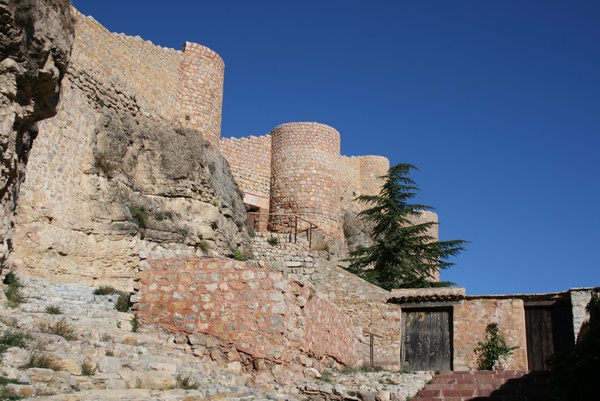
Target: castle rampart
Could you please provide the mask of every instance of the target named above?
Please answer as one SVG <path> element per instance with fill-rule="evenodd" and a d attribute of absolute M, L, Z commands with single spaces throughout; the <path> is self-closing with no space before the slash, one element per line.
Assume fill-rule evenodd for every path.
<path fill-rule="evenodd" d="M 79 70 L 84 71 L 106 83 L 116 87 L 127 86 L 138 102 L 167 120 L 173 120 L 176 116 L 179 81 L 179 70 L 183 57 L 183 52 L 158 46 L 140 38 L 110 32 L 91 17 L 87 17 L 72 8 L 72 12 L 75 17 L 75 38 L 72 54 L 72 65 Z"/>
<path fill-rule="evenodd" d="M 269 210 L 269 202 L 271 183 L 271 135 L 259 136 L 261 137 L 252 136 L 241 138 L 221 138 L 219 146 L 220 150 L 224 157 L 229 161 L 232 172 L 240 188 L 244 193 L 246 203 L 266 212 Z"/>

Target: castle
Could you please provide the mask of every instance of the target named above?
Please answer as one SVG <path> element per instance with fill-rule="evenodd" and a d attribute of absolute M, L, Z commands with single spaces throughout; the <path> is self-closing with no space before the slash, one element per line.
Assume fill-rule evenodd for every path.
<path fill-rule="evenodd" d="M 132 298 L 141 321 L 186 334 L 203 333 L 222 339 L 233 354 L 241 353 L 277 365 L 287 364 L 294 373 L 312 363 L 308 359 L 340 361 L 345 364 L 363 364 L 370 350 L 375 353 L 375 364 L 397 368 L 409 361 L 405 350 L 420 345 L 418 334 L 430 332 L 409 324 L 425 316 L 442 325 L 445 344 L 444 369 L 472 369 L 475 365 L 474 349 L 483 338 L 483 331 L 491 319 L 497 322 L 509 341 L 518 346 L 511 367 L 525 370 L 530 360 L 526 312 L 552 312 L 556 307 L 571 314 L 571 333 L 579 333 L 590 291 L 580 289 L 558 294 L 468 297 L 462 288 L 388 291 L 372 286 L 331 262 L 305 250 L 283 258 L 272 265 L 260 257 L 256 263 L 243 263 L 216 256 L 232 256 L 233 250 L 250 242 L 245 227 L 246 209 L 269 215 L 269 221 L 258 221 L 259 230 L 281 228 L 275 217 L 292 214 L 309 221 L 332 240 L 343 238 L 345 215 L 361 207 L 352 201 L 357 195 L 378 193 L 380 184 L 376 178 L 386 172 L 390 163 L 381 156 L 347 157 L 340 155 L 340 135 L 334 128 L 311 122 L 296 122 L 280 125 L 264 136 L 235 139 L 220 138 L 224 64 L 219 55 L 199 44 L 186 43 L 183 51 L 162 48 L 140 38 L 111 33 L 94 20 L 74 10 L 75 36 L 68 70 L 63 81 L 62 98 L 56 117 L 39 123 L 39 133 L 29 155 L 27 177 L 19 193 L 11 265 L 15 270 L 57 280 L 97 286 L 107 284 L 137 291 Z M 242 199 L 233 182 L 243 191 Z M 229 356 L 214 362 L 226 363 Z"/>
<path fill-rule="evenodd" d="M 164 118 L 184 127 L 195 129 L 207 140 L 216 146 L 228 161 L 237 184 L 244 193 L 244 201 L 253 211 L 263 213 L 293 213 L 316 224 L 324 234 L 334 237 L 341 237 L 341 204 L 344 199 L 352 200 L 358 195 L 379 193 L 378 177 L 386 173 L 390 162 L 382 156 L 346 157 L 340 155 L 340 135 L 333 127 L 311 122 L 297 122 L 280 125 L 264 136 L 237 139 L 221 137 L 221 127 L 224 73 L 224 62 L 215 52 L 201 45 L 187 42 L 182 51 L 160 48 L 138 39 L 110 33 L 91 18 L 77 14 L 78 20 L 74 56 L 78 53 L 78 44 L 88 43 L 82 50 L 86 66 L 92 69 L 104 68 L 114 74 L 122 76 L 124 81 L 134 83 L 138 91 L 137 96 L 141 97 Z"/>

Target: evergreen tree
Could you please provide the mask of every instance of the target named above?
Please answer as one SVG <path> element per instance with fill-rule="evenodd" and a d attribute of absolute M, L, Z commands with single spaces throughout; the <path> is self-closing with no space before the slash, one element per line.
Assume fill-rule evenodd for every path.
<path fill-rule="evenodd" d="M 431 206 L 409 203 L 418 190 L 415 182 L 408 177 L 410 170 L 418 168 L 409 164 L 399 164 L 390 168 L 387 174 L 381 177 L 385 181 L 379 195 L 362 195 L 356 199 L 372 207 L 360 212 L 358 216 L 372 228 L 372 237 L 375 241 L 374 245 L 356 250 L 350 253 L 348 270 L 374 284 L 388 290 L 395 288 L 412 288 L 442 286 L 447 286 L 452 283 L 440 283 L 431 281 L 437 271 L 453 266 L 445 259 L 460 254 L 467 242 L 462 240 L 440 241 L 428 234 L 428 230 L 438 222 L 413 223 L 422 211 L 433 210 Z"/>

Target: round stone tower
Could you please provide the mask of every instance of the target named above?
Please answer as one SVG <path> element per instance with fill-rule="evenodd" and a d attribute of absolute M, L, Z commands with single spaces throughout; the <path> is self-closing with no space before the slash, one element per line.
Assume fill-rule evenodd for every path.
<path fill-rule="evenodd" d="M 339 177 L 337 171 L 340 155 L 340 134 L 334 129 L 326 125 L 312 122 L 297 122 L 280 125 L 271 132 L 272 140 L 270 213 L 294 214 L 317 225 L 319 230 L 329 236 L 338 237 L 342 236 L 341 223 L 341 211 Z M 277 230 L 277 223 L 272 215 L 271 226 Z"/>
<path fill-rule="evenodd" d="M 186 42 L 183 51 L 184 58 L 181 63 L 179 89 L 179 114 L 178 118 L 180 126 L 199 130 L 205 139 L 218 146 L 221 130 L 224 75 L 224 63 L 219 55 L 207 47 L 194 43 Z"/>
<path fill-rule="evenodd" d="M 378 177 L 380 177 L 388 173 L 390 166 L 389 160 L 385 157 L 381 156 L 360 156 L 360 173 L 361 195 L 379 195 L 383 181 Z"/>

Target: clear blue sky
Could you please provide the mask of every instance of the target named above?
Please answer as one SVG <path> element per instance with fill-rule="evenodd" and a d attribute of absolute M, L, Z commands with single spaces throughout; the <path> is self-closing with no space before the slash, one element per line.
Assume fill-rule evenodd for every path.
<path fill-rule="evenodd" d="M 441 276 L 467 288 L 467 294 L 529 293 L 562 291 L 571 287 L 600 286 L 600 9 L 599 0 L 457 1 L 244 0 L 196 1 L 73 0 L 74 6 L 112 31 L 140 37 L 162 46 L 180 49 L 186 40 L 202 44 L 219 53 L 226 64 L 222 136 L 264 135 L 282 122 L 315 121 L 331 125 L 341 133 L 343 155 L 384 155 L 394 164 L 408 161 L 421 169 L 412 176 L 422 189 L 417 201 L 434 206 L 439 215 L 441 239 L 465 239 L 471 241 L 468 250 L 453 260 L 457 264 Z"/>

